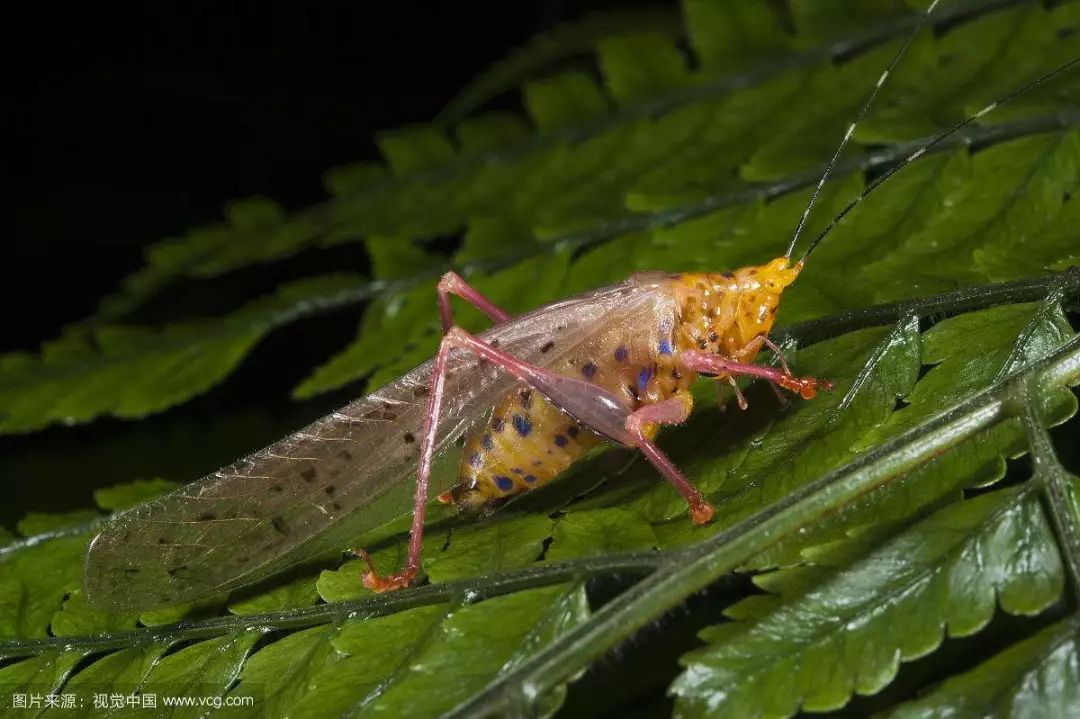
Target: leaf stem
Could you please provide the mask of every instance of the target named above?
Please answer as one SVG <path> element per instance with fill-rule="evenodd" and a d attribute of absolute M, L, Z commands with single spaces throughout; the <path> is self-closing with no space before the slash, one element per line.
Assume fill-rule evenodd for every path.
<path fill-rule="evenodd" d="M 1026 384 L 1019 387 L 1017 391 L 1022 393 L 1022 420 L 1027 436 L 1035 474 L 1049 509 L 1050 517 L 1071 583 L 1074 597 L 1080 598 L 1080 519 L 1077 515 L 1077 507 L 1073 499 L 1074 489 L 1071 485 L 1072 479 L 1060 462 L 1044 422 L 1040 421 L 1038 414 L 1038 392 L 1043 389 L 1041 376 L 1035 375 Z"/>
<path fill-rule="evenodd" d="M 427 585 L 415 589 L 374 595 L 352 601 L 337 602 L 265 614 L 234 615 L 114 633 L 79 637 L 50 637 L 38 639 L 17 639 L 0 642 L 0 659 L 29 656 L 48 650 L 71 650 L 100 651 L 145 644 L 166 638 L 187 641 L 204 639 L 243 630 L 261 627 L 276 630 L 292 630 L 349 619 L 383 616 L 418 607 L 448 602 L 470 603 L 505 594 L 601 575 L 647 574 L 666 564 L 678 563 L 692 548 L 680 548 L 676 550 L 630 552 L 556 562 L 544 562 L 519 569 L 480 577 Z"/>
<path fill-rule="evenodd" d="M 911 314 L 921 317 L 948 317 L 996 305 L 1043 300 L 1050 293 L 1059 289 L 1062 297 L 1080 297 L 1080 267 L 1075 266 L 1061 273 L 962 289 L 947 293 L 875 305 L 775 329 L 771 334 L 775 342 L 796 340 L 803 344 L 810 344 L 860 329 L 894 323 Z"/>

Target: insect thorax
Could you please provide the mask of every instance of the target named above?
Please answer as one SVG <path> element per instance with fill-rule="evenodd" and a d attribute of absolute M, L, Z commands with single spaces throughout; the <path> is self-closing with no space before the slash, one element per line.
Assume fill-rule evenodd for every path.
<path fill-rule="evenodd" d="M 754 339 L 766 336 L 771 329 L 783 290 L 794 281 L 802 267 L 801 263 L 792 266 L 787 258 L 780 257 L 762 265 L 745 267 L 732 272 L 716 273 L 682 273 L 671 276 L 680 310 L 674 338 L 677 348 L 681 351 L 692 349 L 714 353 L 746 362 L 751 361 L 760 347 L 760 341 Z"/>

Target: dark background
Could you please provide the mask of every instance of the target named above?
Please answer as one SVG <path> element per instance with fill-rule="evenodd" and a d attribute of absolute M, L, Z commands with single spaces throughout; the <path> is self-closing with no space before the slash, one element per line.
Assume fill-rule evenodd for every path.
<path fill-rule="evenodd" d="M 19 45 L 13 62 L 6 157 L 10 208 L 0 294 L 4 319 L 0 351 L 33 350 L 67 324 L 92 315 L 99 299 L 140 266 L 142 247 L 195 226 L 220 222 L 226 200 L 262 194 L 293 210 L 325 198 L 320 175 L 328 168 L 375 157 L 375 132 L 431 119 L 470 80 L 535 34 L 598 10 L 656 3 L 606 0 L 521 0 L 509 3 L 431 2 L 142 2 L 9 4 L 0 20 Z M 162 476 L 179 481 L 192 480 L 299 427 L 359 393 L 357 385 L 303 404 L 290 401 L 289 389 L 354 337 L 358 312 L 353 310 L 296 324 L 272 333 L 223 385 L 183 406 L 138 422 L 106 418 L 79 427 L 54 427 L 26 436 L 0 437 L 0 483 L 7 498 L 0 506 L 0 524 L 11 526 L 27 511 L 61 511 L 90 507 L 93 488 L 142 477 Z M 171 318 L 220 314 L 270 290 L 281 278 L 281 268 L 265 267 L 230 275 L 213 283 L 184 283 L 133 319 L 156 327 Z M 292 274 L 364 269 L 363 250 L 355 246 L 285 263 Z M 518 103 L 515 94 L 498 100 L 503 107 Z"/>
<path fill-rule="evenodd" d="M 90 315 L 98 299 L 140 264 L 140 247 L 195 225 L 219 221 L 224 201 L 259 193 L 294 209 L 324 198 L 319 176 L 326 168 L 375 156 L 374 132 L 432 118 L 466 82 L 534 34 L 565 20 L 615 4 L 609 0 L 520 0 L 508 3 L 435 2 L 277 2 L 31 3 L 6 11 L 6 27 L 23 44 L 16 70 L 5 164 L 13 192 L 7 276 L 0 289 L 5 307 L 20 307 L 0 334 L 0 350 L 31 348 L 67 323 Z"/>

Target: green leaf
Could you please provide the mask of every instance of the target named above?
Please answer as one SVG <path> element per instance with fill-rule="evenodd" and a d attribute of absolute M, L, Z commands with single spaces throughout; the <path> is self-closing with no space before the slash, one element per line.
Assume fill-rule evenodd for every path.
<path fill-rule="evenodd" d="M 683 28 L 676 13 L 670 8 L 657 7 L 636 9 L 626 8 L 591 13 L 578 20 L 564 23 L 531 40 L 467 84 L 439 115 L 438 119 L 445 123 L 458 122 L 489 100 L 507 91 L 514 89 L 527 79 L 543 73 L 550 67 L 566 59 L 592 50 L 597 41 L 609 37 L 645 32 L 675 39 L 681 35 Z M 470 147 L 463 139 L 462 146 Z"/>
<path fill-rule="evenodd" d="M 922 699 L 901 705 L 887 715 L 898 719 L 926 719 L 964 715 L 1031 717 L 1068 716 L 1080 703 L 1080 624 L 1075 616 L 1051 626 L 993 657 L 972 670 L 949 680 Z"/>
<path fill-rule="evenodd" d="M 79 423 L 104 413 L 133 418 L 156 412 L 205 391 L 230 373 L 257 342 L 276 326 L 293 320 L 299 302 L 309 312 L 325 299 L 356 288 L 357 279 L 346 276 L 333 276 L 314 280 L 304 280 L 282 286 L 274 297 L 255 301 L 223 320 L 179 323 L 158 331 L 129 327 L 108 327 L 97 330 L 93 346 L 83 339 L 65 338 L 48 346 L 41 358 L 0 357 L 0 432 L 29 431 L 53 422 Z"/>
<path fill-rule="evenodd" d="M 459 608 L 444 605 L 414 609 L 385 618 L 350 621 L 336 627 L 320 627 L 297 633 L 256 653 L 247 664 L 232 695 L 263 689 L 267 694 L 254 711 L 234 710 L 229 716 L 292 715 L 311 717 L 332 713 L 351 716 L 441 716 L 501 669 L 514 663 L 588 616 L 581 587 L 550 587 Z"/>
<path fill-rule="evenodd" d="M 659 543 L 649 523 L 634 513 L 620 508 L 607 508 L 572 512 L 558 521 L 552 534 L 553 543 L 547 555 L 548 560 L 554 560 L 640 549 L 651 549 Z"/>
<path fill-rule="evenodd" d="M 82 554 L 87 540 L 85 536 L 55 538 L 0 555 L 0 637 L 39 637 L 47 635 L 51 619 L 60 608 L 65 596 L 80 587 Z"/>
<path fill-rule="evenodd" d="M 809 589 L 801 570 L 796 570 L 793 591 L 787 592 L 785 570 L 762 578 L 780 597 L 766 612 L 759 602 L 752 617 L 707 629 L 701 636 L 710 645 L 684 657 L 685 670 L 671 689 L 677 697 L 676 716 L 704 716 L 716 711 L 740 716 L 755 711 L 765 716 L 790 716 L 798 710 L 826 711 L 843 707 L 854 693 L 874 694 L 894 679 L 899 662 L 915 659 L 935 650 L 947 631 L 950 636 L 964 636 L 980 630 L 993 616 L 996 600 L 1011 614 L 1036 614 L 1057 600 L 1063 588 L 1063 572 L 1052 534 L 1034 492 L 1014 489 L 993 493 L 950 506 L 856 560 L 842 563 L 844 572 L 826 571 Z"/>
<path fill-rule="evenodd" d="M 163 707 L 166 697 L 185 697 L 215 699 L 224 695 L 237 678 L 242 667 L 256 644 L 265 634 L 264 630 L 256 628 L 183 648 L 158 661 L 140 686 L 139 693 L 142 697 L 156 696 L 158 707 Z M 191 715 L 191 711 L 183 706 L 165 707 L 164 716 L 182 717 Z"/>
<path fill-rule="evenodd" d="M 144 480 L 138 480 L 95 490 L 94 495 L 95 504 L 104 511 L 120 511 L 157 497 L 175 489 L 180 485 L 175 482 L 159 478 Z"/>

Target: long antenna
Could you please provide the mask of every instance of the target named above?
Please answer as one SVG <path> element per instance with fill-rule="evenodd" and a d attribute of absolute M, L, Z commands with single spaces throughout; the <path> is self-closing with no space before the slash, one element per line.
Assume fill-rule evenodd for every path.
<path fill-rule="evenodd" d="M 784 256 L 789 259 L 824 185 L 831 175 L 840 156 L 852 137 L 857 126 L 864 118 L 888 77 L 914 40 L 918 33 L 927 22 L 940 0 L 932 0 L 924 12 L 921 22 L 917 23 L 879 77 L 874 87 L 867 97 L 854 120 L 848 127 L 817 184 L 800 218 Z"/>
<path fill-rule="evenodd" d="M 875 179 L 860 193 L 847 204 L 827 225 L 808 246 L 798 262 L 802 263 L 827 234 L 855 207 L 894 174 L 963 128 L 975 122 L 986 114 L 1044 83 L 1059 74 L 1080 63 L 1080 58 L 1074 58 L 1043 75 L 974 113 L 937 136 Z"/>

